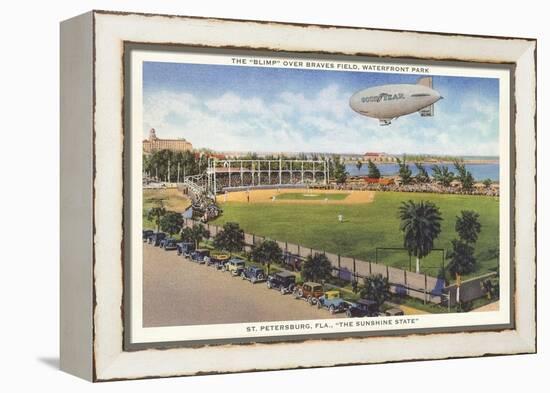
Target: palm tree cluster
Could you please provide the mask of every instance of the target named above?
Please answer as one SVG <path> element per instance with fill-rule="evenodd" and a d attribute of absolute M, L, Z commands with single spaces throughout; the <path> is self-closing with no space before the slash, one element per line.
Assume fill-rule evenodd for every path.
<path fill-rule="evenodd" d="M 147 215 L 147 219 L 151 221 L 155 224 L 157 233 L 161 230 L 167 233 L 171 236 L 176 234 L 181 233 L 184 222 L 183 218 L 181 214 L 177 212 L 168 210 L 165 208 L 162 200 L 157 201 L 157 205 L 148 210 Z"/>
<path fill-rule="evenodd" d="M 202 173 L 206 170 L 208 163 L 207 157 L 204 153 L 198 154 L 191 151 L 179 152 L 175 152 L 171 150 L 162 150 L 143 155 L 143 170 L 146 175 L 159 181 L 175 182 L 182 179 L 186 176 Z"/>

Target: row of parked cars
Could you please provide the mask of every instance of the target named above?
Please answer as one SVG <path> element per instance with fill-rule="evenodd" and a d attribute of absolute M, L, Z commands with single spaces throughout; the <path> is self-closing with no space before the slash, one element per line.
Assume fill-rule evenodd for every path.
<path fill-rule="evenodd" d="M 209 249 L 195 248 L 195 243 L 178 241 L 161 232 L 157 233 L 150 230 L 143 230 L 143 241 L 166 250 L 176 250 L 177 254 L 193 262 L 213 267 L 224 272 L 229 272 L 232 276 L 236 276 L 254 283 L 266 281 L 267 288 L 279 291 L 282 295 L 291 294 L 297 299 L 304 300 L 312 306 L 316 306 L 320 309 L 327 309 L 331 314 L 344 313 L 349 317 L 369 317 L 393 315 L 403 315 L 403 311 L 398 308 L 392 308 L 383 313 L 379 311 L 378 305 L 374 300 L 363 299 L 353 302 L 343 299 L 339 290 L 331 290 L 325 291 L 322 284 L 313 282 L 296 283 L 296 276 L 290 272 L 282 271 L 267 275 L 261 267 L 255 266 L 246 266 L 246 262 L 242 258 L 234 257 L 221 253 L 213 254 Z"/>
<path fill-rule="evenodd" d="M 191 261 L 213 267 L 218 270 L 230 272 L 231 275 L 240 277 L 253 283 L 265 281 L 267 277 L 263 269 L 255 266 L 247 266 L 243 259 L 236 257 L 231 257 L 226 254 L 214 254 L 208 249 L 195 248 L 195 244 L 191 242 L 183 242 L 167 237 L 163 232 L 156 233 L 150 230 L 143 230 L 143 241 L 156 247 L 160 247 L 167 251 L 172 250 L 176 250 L 177 255 L 181 255 Z"/>

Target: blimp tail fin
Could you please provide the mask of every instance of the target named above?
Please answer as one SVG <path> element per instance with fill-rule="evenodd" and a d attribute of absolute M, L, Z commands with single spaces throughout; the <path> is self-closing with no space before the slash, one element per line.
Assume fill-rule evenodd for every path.
<path fill-rule="evenodd" d="M 429 88 L 433 88 L 433 77 L 429 76 L 427 77 L 422 77 L 417 80 L 417 84 L 420 85 L 425 86 Z M 420 110 L 419 112 L 422 117 L 433 117 L 434 115 L 434 106 L 433 104 Z"/>
<path fill-rule="evenodd" d="M 433 77 L 429 76 L 430 77 L 422 77 L 417 80 L 417 84 L 431 88 L 433 88 Z"/>
<path fill-rule="evenodd" d="M 431 105 L 420 110 L 419 112 L 422 117 L 433 117 L 434 115 L 434 104 Z"/>

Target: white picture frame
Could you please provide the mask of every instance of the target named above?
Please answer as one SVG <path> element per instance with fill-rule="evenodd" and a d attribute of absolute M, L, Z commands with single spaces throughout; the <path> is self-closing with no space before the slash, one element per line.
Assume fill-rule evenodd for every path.
<path fill-rule="evenodd" d="M 536 253 L 535 249 L 536 221 L 536 39 L 473 36 L 265 22 L 93 11 L 63 22 L 61 28 L 61 363 L 63 370 L 92 381 L 98 381 L 311 367 L 508 354 L 531 353 L 536 352 Z M 513 71 L 511 83 L 515 111 L 511 115 L 515 138 L 511 147 L 515 172 L 510 174 L 512 203 L 511 215 L 513 252 L 511 300 L 513 323 L 505 329 L 467 332 L 463 331 L 328 339 L 313 338 L 300 342 L 285 341 L 276 343 L 244 345 L 226 342 L 215 345 L 173 346 L 161 350 L 144 347 L 128 347 L 125 343 L 125 284 L 127 246 L 124 240 L 125 224 L 124 211 L 128 188 L 124 181 L 125 155 L 125 70 L 124 59 L 126 44 L 138 44 L 326 54 L 338 56 L 366 56 L 383 59 L 401 59 L 509 65 Z"/>

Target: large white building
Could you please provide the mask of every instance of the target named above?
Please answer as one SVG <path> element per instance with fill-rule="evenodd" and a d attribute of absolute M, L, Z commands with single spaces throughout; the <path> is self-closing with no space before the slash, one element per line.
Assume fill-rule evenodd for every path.
<path fill-rule="evenodd" d="M 156 136 L 156 132 L 153 127 L 149 132 L 149 138 L 143 141 L 143 152 L 147 154 L 162 150 L 170 150 L 178 152 L 185 151 L 189 151 L 193 150 L 192 144 L 183 138 L 179 139 L 160 139 Z"/>

